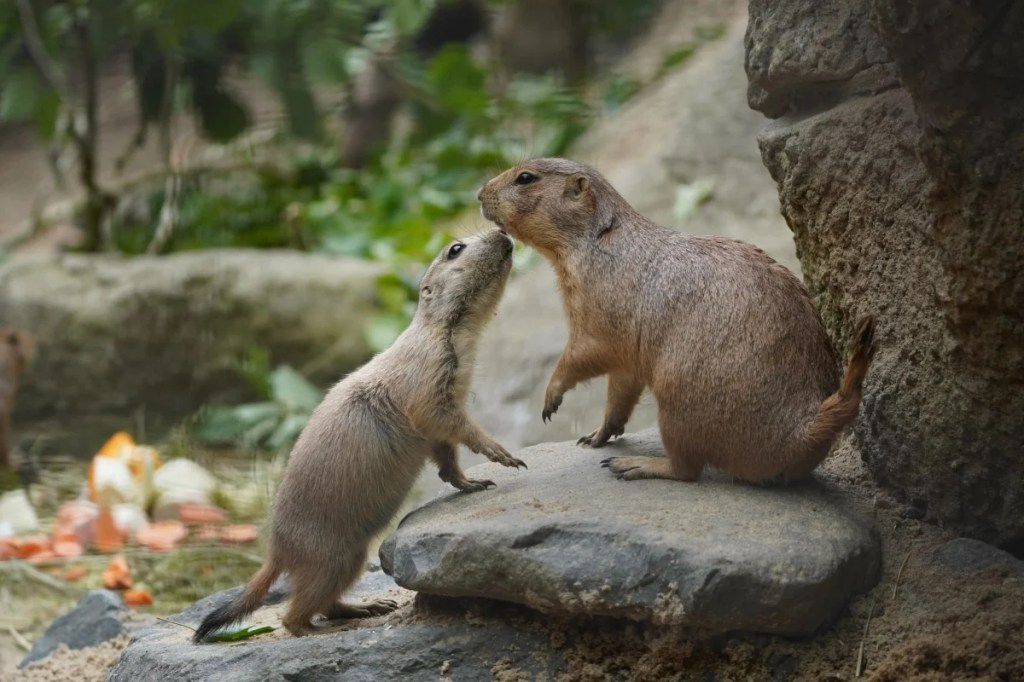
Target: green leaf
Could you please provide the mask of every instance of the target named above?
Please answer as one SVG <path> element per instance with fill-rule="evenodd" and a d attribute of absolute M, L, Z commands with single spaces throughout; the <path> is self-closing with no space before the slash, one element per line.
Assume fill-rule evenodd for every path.
<path fill-rule="evenodd" d="M 42 92 L 41 84 L 35 74 L 29 69 L 22 68 L 16 71 L 9 76 L 0 95 L 0 120 L 7 121 L 24 121 L 32 117 Z"/>
<path fill-rule="evenodd" d="M 610 111 L 618 108 L 623 104 L 634 96 L 641 88 L 641 83 L 635 79 L 624 76 L 620 74 L 615 74 L 608 79 L 602 99 L 602 103 L 605 109 Z"/>
<path fill-rule="evenodd" d="M 242 433 L 238 438 L 239 442 L 249 447 L 259 447 L 276 429 L 280 420 L 281 412 L 279 406 L 274 414 L 270 417 L 258 421 Z"/>
<path fill-rule="evenodd" d="M 58 95 L 52 92 L 45 92 L 39 99 L 33 118 L 33 125 L 38 136 L 43 140 L 48 142 L 52 140 L 56 134 L 57 122 L 61 107 L 61 101 Z"/>
<path fill-rule="evenodd" d="M 382 313 L 370 318 L 364 330 L 365 336 L 368 344 L 373 351 L 378 352 L 382 351 L 389 347 L 405 329 L 409 321 L 407 316 L 397 313 Z"/>
<path fill-rule="evenodd" d="M 693 183 L 677 185 L 673 214 L 674 218 L 679 221 L 685 221 L 692 217 L 700 206 L 712 197 L 715 185 L 715 179 L 710 177 L 696 179 Z"/>
<path fill-rule="evenodd" d="M 287 406 L 290 411 L 310 412 L 318 405 L 322 398 L 323 393 L 289 365 L 279 365 L 271 374 L 269 378 L 271 392 L 275 400 Z"/>
<path fill-rule="evenodd" d="M 282 95 L 291 134 L 298 138 L 308 140 L 317 140 L 321 134 L 320 116 L 312 92 L 304 78 L 297 77 L 284 88 Z"/>
<path fill-rule="evenodd" d="M 465 46 L 453 44 L 445 47 L 430 61 L 427 71 L 428 84 L 440 104 L 451 111 L 463 115 L 478 118 L 485 113 L 489 99 L 485 88 L 486 82 L 486 75 L 483 69 L 473 63 Z"/>
<path fill-rule="evenodd" d="M 260 397 L 268 400 L 272 399 L 269 381 L 270 369 L 270 360 L 268 351 L 264 348 L 253 348 L 240 363 L 238 368 L 240 373 L 254 389 Z"/>
<path fill-rule="evenodd" d="M 173 20 L 178 33 L 183 34 L 199 29 L 212 33 L 219 32 L 237 20 L 241 4 L 241 0 L 172 0 L 166 4 L 172 12 Z"/>
<path fill-rule="evenodd" d="M 266 440 L 267 447 L 272 450 L 281 450 L 290 445 L 296 440 L 309 420 L 310 414 L 290 414 L 280 421 L 276 428 L 269 436 Z"/>
<path fill-rule="evenodd" d="M 284 106 L 290 132 L 298 138 L 313 140 L 320 138 L 321 130 L 319 113 L 311 90 L 307 81 L 300 52 L 297 44 L 291 40 L 279 42 L 274 48 L 273 83 Z"/>
<path fill-rule="evenodd" d="M 686 61 L 693 55 L 696 50 L 696 46 L 691 43 L 685 43 L 675 47 L 662 57 L 662 61 L 655 76 L 656 80 L 672 69 Z"/>
<path fill-rule="evenodd" d="M 418 287 L 411 287 L 394 273 L 390 273 L 379 276 L 376 282 L 376 293 L 382 309 L 392 313 L 401 311 L 409 300 L 415 300 L 418 292 Z"/>
<path fill-rule="evenodd" d="M 225 630 L 208 637 L 208 641 L 213 642 L 229 642 L 238 641 L 274 631 L 277 627 L 268 625 L 262 626 L 249 626 L 231 630 Z"/>
<path fill-rule="evenodd" d="M 423 24 L 437 3 L 433 0 L 391 0 L 390 5 L 389 19 L 394 28 L 396 34 L 401 37 L 412 36 Z"/>
<path fill-rule="evenodd" d="M 197 420 L 191 430 L 193 436 L 202 441 L 214 443 L 230 442 L 238 438 L 247 429 L 247 424 L 240 420 L 231 406 L 221 405 L 208 405 L 201 410 Z"/>
<path fill-rule="evenodd" d="M 241 424 L 248 428 L 254 425 L 270 420 L 275 420 L 281 416 L 281 409 L 280 405 L 274 402 L 262 402 L 260 403 L 252 403 L 234 406 L 231 409 L 233 410 L 235 419 Z"/>

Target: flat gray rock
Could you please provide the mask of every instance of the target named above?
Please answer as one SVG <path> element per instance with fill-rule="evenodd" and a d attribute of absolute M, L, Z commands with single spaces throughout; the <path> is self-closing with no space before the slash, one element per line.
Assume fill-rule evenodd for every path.
<path fill-rule="evenodd" d="M 513 472 L 491 463 L 471 469 L 470 477 L 493 478 L 498 488 L 474 494 L 454 494 L 435 500 L 407 516 L 380 548 L 381 564 L 403 588 L 452 597 L 483 597 L 523 604 L 545 612 L 620 617 L 720 631 L 744 630 L 785 635 L 809 635 L 835 618 L 852 595 L 869 589 L 878 579 L 880 563 L 880 542 L 869 520 L 855 513 L 842 493 L 816 482 L 788 488 L 754 487 L 707 475 L 695 484 L 664 480 L 622 481 L 598 464 L 602 458 L 624 454 L 661 454 L 660 438 L 654 429 L 628 435 L 598 451 L 570 443 L 539 445 L 519 452 L 530 468 Z"/>
<path fill-rule="evenodd" d="M 1003 566 L 1024 581 L 1024 560 L 1018 559 L 1008 552 L 976 539 L 961 537 L 947 542 L 936 549 L 934 555 L 941 564 L 957 572 L 968 573 L 985 569 L 995 566 Z"/>
<path fill-rule="evenodd" d="M 534 680 L 538 674 L 556 675 L 564 669 L 564 661 L 551 645 L 550 636 L 538 627 L 517 626 L 496 615 L 467 615 L 463 612 L 435 614 L 429 618 L 414 615 L 408 603 L 395 613 L 375 618 L 351 621 L 347 628 L 295 639 L 283 630 L 241 642 L 197 645 L 190 642 L 191 630 L 162 621 L 138 632 L 110 673 L 107 682 L 146 680 L 194 680 L 234 682 L 240 680 L 307 682 L 342 679 L 360 682 L 463 680 L 490 680 L 495 666 L 517 671 Z M 357 599 L 388 593 L 408 602 L 411 594 L 395 595 L 396 584 L 380 570 L 366 574 L 348 596 Z M 193 626 L 209 611 L 238 594 L 240 586 L 205 598 L 169 620 Z M 271 606 L 253 614 L 251 623 L 269 623 L 279 616 L 280 608 Z M 281 581 L 268 596 L 268 603 L 279 604 L 286 595 Z"/>
<path fill-rule="evenodd" d="M 94 590 L 87 593 L 72 610 L 56 618 L 36 641 L 29 652 L 19 664 L 19 668 L 46 657 L 63 643 L 71 649 L 80 649 L 96 646 L 116 637 L 127 630 L 119 617 L 127 610 L 118 594 L 108 590 Z"/>

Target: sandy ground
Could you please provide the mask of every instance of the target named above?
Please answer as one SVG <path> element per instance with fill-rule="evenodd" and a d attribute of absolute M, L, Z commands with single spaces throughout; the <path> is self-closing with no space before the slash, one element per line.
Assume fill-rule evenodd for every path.
<path fill-rule="evenodd" d="M 4 679 L 10 682 L 66 682 L 70 680 L 79 680 L 83 682 L 103 681 L 109 671 L 130 639 L 128 635 L 124 634 L 99 646 L 80 650 L 70 650 L 63 644 L 51 655 L 22 669 L 5 674 Z"/>

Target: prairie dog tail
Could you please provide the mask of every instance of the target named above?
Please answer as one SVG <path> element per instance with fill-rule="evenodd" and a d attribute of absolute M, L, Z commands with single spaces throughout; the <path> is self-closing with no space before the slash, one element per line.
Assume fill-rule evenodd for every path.
<path fill-rule="evenodd" d="M 261 606 L 264 597 L 277 577 L 281 572 L 273 561 L 267 561 L 234 600 L 217 608 L 206 616 L 194 634 L 193 639 L 194 643 L 201 643 L 211 632 L 238 621 Z"/>
<path fill-rule="evenodd" d="M 860 322 L 854 336 L 849 359 L 845 368 L 841 385 L 838 391 L 827 398 L 823 402 L 808 429 L 805 442 L 813 452 L 823 449 L 826 453 L 829 446 L 839 433 L 854 420 L 858 412 L 862 394 L 862 386 L 875 351 L 874 338 L 875 325 L 873 317 L 867 317 Z"/>

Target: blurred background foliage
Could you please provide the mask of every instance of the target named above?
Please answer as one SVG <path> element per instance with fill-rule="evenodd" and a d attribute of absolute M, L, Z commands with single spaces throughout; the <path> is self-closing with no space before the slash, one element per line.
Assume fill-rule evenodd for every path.
<path fill-rule="evenodd" d="M 422 267 L 449 237 L 444 228 L 475 203 L 476 188 L 486 179 L 524 158 L 564 154 L 593 117 L 624 104 L 643 84 L 615 74 L 591 80 L 596 60 L 611 61 L 657 12 L 659 0 L 623 3 L 600 0 L 8 0 L 0 5 L 0 122 L 28 122 L 49 148 L 54 173 L 63 187 L 71 183 L 81 198 L 73 208 L 82 251 L 158 254 L 217 247 L 290 248 L 384 261 L 391 266 L 378 283 L 379 314 L 364 330 L 372 349 L 386 348 L 410 320 Z M 275 448 L 288 445 L 314 404 L 290 368 L 271 368 L 266 359 L 250 364 L 263 400 L 233 414 L 206 409 L 199 431 L 213 441 L 226 439 Z M 123 182 L 100 182 L 98 122 L 103 65 L 120 60 L 129 66 L 137 129 L 131 149 L 102 151 L 122 169 L 151 136 L 156 137 L 163 168 Z M 258 83 L 277 103 L 281 118 L 269 127 L 250 108 L 241 83 Z M 197 136 L 221 155 L 183 161 L 175 150 L 182 136 Z M 688 43 L 666 57 L 662 72 L 686 59 L 695 46 Z M 174 125 L 184 115 L 193 126 Z"/>
<path fill-rule="evenodd" d="M 166 252 L 215 246 L 292 247 L 373 258 L 404 256 L 422 259 L 433 248 L 431 227 L 472 203 L 473 188 L 490 173 L 529 156 L 559 154 L 584 130 L 591 109 L 580 97 L 578 69 L 565 69 L 574 82 L 548 74 L 513 73 L 510 78 L 494 78 L 496 55 L 472 49 L 474 37 L 484 33 L 487 13 L 503 2 L 404 0 L 11 0 L 0 7 L 0 121 L 31 121 L 38 135 L 53 146 L 72 150 L 85 199 L 78 217 L 85 250 L 116 249 L 127 253 Z M 98 74 L 101 64 L 120 54 L 129 55 L 137 109 L 139 145 L 154 131 L 161 139 L 167 174 L 179 174 L 175 182 L 120 191 L 97 181 Z M 273 141 L 293 143 L 274 163 L 239 163 L 212 182 L 206 169 L 174 168 L 171 120 L 176 111 L 192 113 L 204 138 L 222 144 L 244 142 L 252 149 L 253 117 L 231 83 L 236 76 L 256 78 L 278 97 L 286 120 Z M 647 18 L 655 2 L 615 3 L 594 0 L 569 3 L 582 29 L 617 35 Z M 386 133 L 357 138 L 365 124 L 353 112 L 387 127 Z M 383 91 L 362 98 L 358 88 Z"/>

